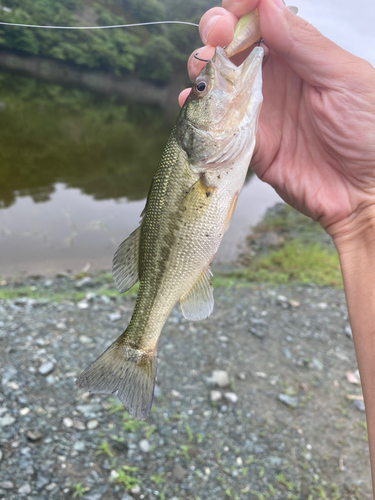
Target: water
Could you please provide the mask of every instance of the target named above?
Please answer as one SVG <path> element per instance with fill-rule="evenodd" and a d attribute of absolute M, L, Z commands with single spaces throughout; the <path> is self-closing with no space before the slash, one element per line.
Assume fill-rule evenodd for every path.
<path fill-rule="evenodd" d="M 115 97 L 100 97 L 90 92 L 43 83 L 33 79 L 0 72 L 0 277 L 24 273 L 51 274 L 68 269 L 79 272 L 88 262 L 92 269 L 108 269 L 117 246 L 138 224 L 150 183 L 173 123 L 173 118 L 155 107 L 126 103 Z M 299 13 L 311 22 L 326 35 L 345 48 L 375 64 L 375 36 L 374 32 L 375 10 L 373 0 L 361 0 L 354 5 L 347 0 L 318 1 L 298 0 Z M 253 177 L 243 189 L 230 227 L 222 243 L 215 262 L 227 263 L 235 260 L 251 227 L 258 222 L 267 208 L 280 200 L 273 189 Z"/>

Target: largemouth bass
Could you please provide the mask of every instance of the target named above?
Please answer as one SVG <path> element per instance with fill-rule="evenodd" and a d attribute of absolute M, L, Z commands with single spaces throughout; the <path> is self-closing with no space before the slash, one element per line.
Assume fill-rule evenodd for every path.
<path fill-rule="evenodd" d="M 214 303 L 210 264 L 229 225 L 253 154 L 258 118 L 262 100 L 262 73 L 263 48 L 257 46 L 239 68 L 228 59 L 223 49 L 217 48 L 213 57 L 199 74 L 175 124 L 154 177 L 140 225 L 119 247 L 113 260 L 113 277 L 119 292 L 123 293 L 139 281 L 140 285 L 134 311 L 128 328 L 104 353 L 79 376 L 76 383 L 82 389 L 96 393 L 115 393 L 132 415 L 143 420 L 149 415 L 152 404 L 157 364 L 157 344 L 162 329 L 173 307 L 179 300 L 185 319 L 196 320 L 207 318 L 212 312 Z"/>

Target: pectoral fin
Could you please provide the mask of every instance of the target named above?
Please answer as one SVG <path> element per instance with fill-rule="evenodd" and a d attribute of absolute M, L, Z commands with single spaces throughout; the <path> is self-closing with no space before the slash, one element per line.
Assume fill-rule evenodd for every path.
<path fill-rule="evenodd" d="M 139 226 L 127 239 L 123 241 L 117 250 L 113 259 L 112 272 L 114 281 L 119 292 L 123 293 L 130 289 L 133 285 L 139 281 L 138 266 L 139 257 L 140 229 Z"/>
<path fill-rule="evenodd" d="M 210 268 L 208 268 L 191 290 L 185 296 L 180 299 L 180 303 L 183 314 L 186 319 L 193 320 L 201 320 L 206 318 L 211 314 L 214 305 L 213 290 L 210 278 L 212 275 Z"/>

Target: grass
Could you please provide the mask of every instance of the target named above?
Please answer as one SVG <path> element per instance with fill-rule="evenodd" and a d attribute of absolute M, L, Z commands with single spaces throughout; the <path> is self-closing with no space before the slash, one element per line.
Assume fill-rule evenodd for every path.
<path fill-rule="evenodd" d="M 74 489 L 72 496 L 74 498 L 81 498 L 85 492 L 89 491 L 89 488 L 84 486 L 80 483 L 77 483 L 73 485 L 73 489 Z"/>
<path fill-rule="evenodd" d="M 116 471 L 117 472 L 117 476 L 114 480 L 115 482 L 124 486 L 127 491 L 132 489 L 133 488 L 137 485 L 141 485 L 142 481 L 128 474 L 128 472 L 136 472 L 140 469 L 137 467 L 132 467 L 124 466 L 121 468 L 117 468 Z"/>

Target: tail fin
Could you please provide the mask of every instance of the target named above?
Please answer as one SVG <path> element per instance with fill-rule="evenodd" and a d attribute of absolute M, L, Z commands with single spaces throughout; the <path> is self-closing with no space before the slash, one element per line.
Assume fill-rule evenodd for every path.
<path fill-rule="evenodd" d="M 133 416 L 144 421 L 150 412 L 152 404 L 153 398 L 157 365 L 157 362 L 155 353 L 148 353 L 128 346 L 118 339 L 76 379 L 76 385 L 80 388 L 89 392 L 113 394 L 117 391 L 117 395 L 120 400 Z"/>

